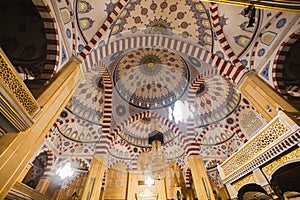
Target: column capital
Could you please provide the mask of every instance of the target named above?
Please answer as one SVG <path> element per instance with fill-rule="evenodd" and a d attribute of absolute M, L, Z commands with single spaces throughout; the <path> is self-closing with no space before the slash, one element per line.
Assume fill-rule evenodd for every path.
<path fill-rule="evenodd" d="M 108 161 L 108 155 L 100 154 L 95 154 L 93 158 L 94 159 L 96 159 L 106 165 Z"/>
<path fill-rule="evenodd" d="M 258 76 L 257 72 L 253 70 L 251 71 L 250 71 L 244 74 L 240 81 L 239 82 L 236 86 L 236 88 L 240 91 L 242 86 L 244 85 L 248 78 L 254 76 Z"/>

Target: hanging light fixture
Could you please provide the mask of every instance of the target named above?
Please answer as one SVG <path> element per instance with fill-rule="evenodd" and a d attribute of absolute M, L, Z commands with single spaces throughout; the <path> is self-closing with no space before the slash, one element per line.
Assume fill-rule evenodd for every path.
<path fill-rule="evenodd" d="M 162 144 L 164 143 L 163 134 L 159 131 L 155 129 L 155 130 L 151 132 L 148 136 L 148 143 L 151 144 L 152 148 L 150 152 L 144 152 L 139 155 L 138 160 L 138 170 L 139 170 L 148 175 L 153 179 L 156 180 L 160 180 L 166 177 L 168 169 L 168 165 L 167 158 L 162 149 Z"/>

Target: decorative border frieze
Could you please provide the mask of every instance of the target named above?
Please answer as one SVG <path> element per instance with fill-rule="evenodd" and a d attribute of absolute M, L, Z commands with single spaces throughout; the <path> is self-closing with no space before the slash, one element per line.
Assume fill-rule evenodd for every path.
<path fill-rule="evenodd" d="M 298 160 L 299 162 L 300 158 L 300 148 L 297 149 L 275 160 L 262 168 L 262 170 L 269 180 L 271 179 L 271 176 L 274 171 L 275 170 L 280 166 L 284 164 L 285 163 L 292 161 Z"/>
<path fill-rule="evenodd" d="M 250 182 L 254 183 L 257 182 L 257 181 L 253 173 L 250 174 L 239 180 L 233 183 L 232 184 L 233 187 L 235 191 L 238 191 L 241 187 L 247 183 L 252 183 Z"/>
<path fill-rule="evenodd" d="M 14 69 L 12 65 L 7 58 L 2 50 L 0 50 L 0 77 L 1 85 L 4 84 L 3 86 L 9 89 L 10 91 L 24 108 L 31 117 L 35 114 L 39 107 L 35 99 L 25 85 L 18 76 Z"/>

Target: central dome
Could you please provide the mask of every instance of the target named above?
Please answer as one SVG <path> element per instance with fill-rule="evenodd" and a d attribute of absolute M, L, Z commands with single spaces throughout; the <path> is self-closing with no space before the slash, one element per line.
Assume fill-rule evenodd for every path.
<path fill-rule="evenodd" d="M 115 69 L 113 78 L 114 80 L 115 88 L 121 97 L 130 104 L 143 109 L 155 109 L 167 106 L 173 103 L 183 95 L 189 83 L 189 70 L 183 58 L 177 54 L 167 49 L 151 48 L 142 48 L 127 53 L 120 59 Z"/>

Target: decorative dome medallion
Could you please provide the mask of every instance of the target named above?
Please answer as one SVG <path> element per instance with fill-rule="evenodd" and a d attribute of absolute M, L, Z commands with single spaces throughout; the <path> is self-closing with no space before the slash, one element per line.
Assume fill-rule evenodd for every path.
<path fill-rule="evenodd" d="M 126 53 L 119 61 L 115 69 L 113 77 L 115 86 L 115 88 L 119 94 L 124 100 L 137 107 L 145 109 L 155 109 L 167 106 L 173 103 L 183 95 L 187 88 L 189 80 L 189 70 L 184 60 L 177 54 L 167 49 L 149 48 L 142 48 Z"/>

